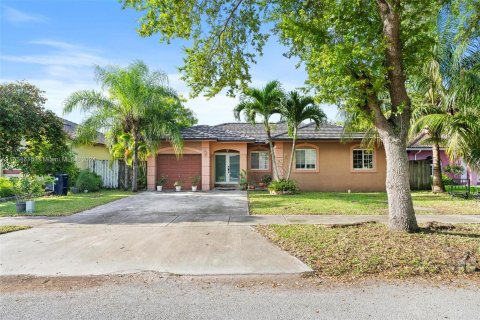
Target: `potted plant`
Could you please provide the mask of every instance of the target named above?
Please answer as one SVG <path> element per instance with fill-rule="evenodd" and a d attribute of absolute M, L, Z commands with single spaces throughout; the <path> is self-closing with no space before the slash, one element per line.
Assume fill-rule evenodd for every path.
<path fill-rule="evenodd" d="M 16 202 L 16 213 L 21 213 L 26 212 L 26 203 L 25 199 L 24 194 L 22 191 L 17 188 L 16 183 L 14 185 L 14 190 Z"/>
<path fill-rule="evenodd" d="M 174 182 L 174 185 L 177 192 L 181 191 L 183 183 L 183 181 L 182 180 L 178 180 Z"/>
<path fill-rule="evenodd" d="M 239 185 L 241 190 L 246 190 L 248 186 L 247 178 L 247 173 L 245 169 L 243 169 L 240 174 Z"/>
<path fill-rule="evenodd" d="M 266 174 L 264 175 L 263 175 L 259 184 L 259 185 L 261 188 L 268 187 L 268 186 L 272 181 L 273 180 L 271 175 L 267 174 Z"/>
<path fill-rule="evenodd" d="M 248 190 L 255 190 L 255 183 L 253 182 L 249 182 L 248 185 Z"/>
<path fill-rule="evenodd" d="M 16 200 L 16 212 L 20 213 L 24 212 L 31 213 L 35 212 L 35 198 L 42 195 L 44 191 L 43 184 L 41 180 L 35 177 L 29 176 L 22 176 L 22 177 L 14 181 L 14 189 Z"/>
<path fill-rule="evenodd" d="M 198 184 L 200 183 L 201 179 L 201 177 L 199 176 L 194 176 L 191 181 L 192 185 L 192 191 L 195 192 L 197 191 Z"/>
<path fill-rule="evenodd" d="M 26 211 L 26 200 L 28 189 L 27 181 L 26 181 L 25 177 L 20 177 L 22 178 L 12 178 L 13 187 L 13 191 L 16 201 L 16 212 L 18 213 L 22 213 Z"/>
<path fill-rule="evenodd" d="M 157 181 L 156 189 L 157 191 L 161 191 L 163 190 L 163 186 L 168 182 L 168 176 L 161 176 Z"/>

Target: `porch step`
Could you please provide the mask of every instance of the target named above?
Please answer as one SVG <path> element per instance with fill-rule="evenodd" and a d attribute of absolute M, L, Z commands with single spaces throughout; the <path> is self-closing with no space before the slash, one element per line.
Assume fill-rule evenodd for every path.
<path fill-rule="evenodd" d="M 222 185 L 216 184 L 215 186 L 215 190 L 228 191 L 238 190 L 239 189 L 239 185 L 237 184 L 220 184 Z"/>

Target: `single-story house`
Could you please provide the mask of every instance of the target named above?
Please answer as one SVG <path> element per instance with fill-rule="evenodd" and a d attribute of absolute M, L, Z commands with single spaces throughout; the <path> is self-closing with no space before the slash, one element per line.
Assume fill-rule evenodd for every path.
<path fill-rule="evenodd" d="M 105 137 L 102 133 L 98 132 L 97 138 L 93 143 L 85 145 L 72 146 L 72 150 L 74 154 L 75 158 L 75 163 L 78 168 L 83 169 L 88 168 L 88 162 L 92 160 L 112 160 L 112 157 L 107 146 L 106 147 Z M 62 119 L 64 126 L 64 130 L 67 134 L 70 139 L 74 139 L 76 136 L 76 132 L 78 124 L 68 120 Z"/>
<path fill-rule="evenodd" d="M 441 165 L 443 174 L 445 172 L 445 168 L 449 165 L 458 165 L 464 168 L 464 173 L 458 176 L 448 175 L 452 178 L 463 179 L 470 179 L 470 185 L 480 185 L 480 174 L 470 168 L 465 162 L 460 159 L 456 161 L 451 161 L 446 152 L 445 149 L 441 147 L 439 152 Z M 421 142 L 426 138 L 426 133 L 421 133 L 408 145 L 407 150 L 409 160 L 428 160 L 432 163 L 432 146 Z M 431 163 L 432 173 L 433 176 L 433 165 Z"/>
<path fill-rule="evenodd" d="M 273 176 L 270 152 L 263 124 L 235 123 L 226 123 L 214 126 L 199 125 L 183 130 L 184 148 L 182 157 L 177 158 L 168 142 L 161 146 L 156 155 L 149 158 L 147 162 L 147 188 L 154 191 L 157 179 L 165 175 L 170 178 L 165 188 L 173 188 L 173 183 L 177 180 L 182 180 L 184 188 L 190 188 L 192 177 L 201 176 L 200 189 L 209 190 L 219 186 L 238 185 L 242 172 L 247 172 L 247 181 L 258 183 L 263 175 L 268 174 Z M 312 122 L 301 126 L 298 131 L 298 138 L 291 178 L 296 180 L 301 190 L 332 191 L 385 191 L 386 159 L 383 147 L 379 147 L 372 150 L 363 149 L 360 145 L 363 134 L 352 134 L 347 142 L 343 142 L 344 134 L 343 127 L 332 124 L 325 124 L 317 130 Z M 279 172 L 286 173 L 292 145 L 292 138 L 288 135 L 286 123 L 281 122 L 273 125 L 272 138 Z"/>
<path fill-rule="evenodd" d="M 105 138 L 103 134 L 99 132 L 96 139 L 93 143 L 86 145 L 72 146 L 72 150 L 74 154 L 75 159 L 74 160 L 77 167 L 81 169 L 87 169 L 89 161 L 94 160 L 112 160 L 108 147 L 106 145 Z M 63 121 L 64 129 L 69 139 L 74 139 L 76 136 L 76 131 L 78 124 L 65 119 L 60 119 Z M 17 169 L 7 168 L 3 167 L 0 161 L 0 177 L 17 177 L 21 174 L 21 170 Z"/>

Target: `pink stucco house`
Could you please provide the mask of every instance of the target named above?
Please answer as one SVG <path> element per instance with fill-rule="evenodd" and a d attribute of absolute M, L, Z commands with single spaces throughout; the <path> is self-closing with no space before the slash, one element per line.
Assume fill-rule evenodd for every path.
<path fill-rule="evenodd" d="M 470 179 L 470 185 L 480 185 L 480 177 L 479 173 L 474 171 L 466 164 L 460 159 L 456 161 L 451 161 L 443 148 L 440 148 L 440 158 L 441 162 L 442 172 L 444 172 L 445 166 L 454 164 L 462 166 L 464 169 L 464 173 L 460 176 L 454 178 Z M 422 144 L 419 142 L 423 139 L 417 139 L 407 147 L 407 151 L 409 160 L 432 160 L 432 146 Z"/>

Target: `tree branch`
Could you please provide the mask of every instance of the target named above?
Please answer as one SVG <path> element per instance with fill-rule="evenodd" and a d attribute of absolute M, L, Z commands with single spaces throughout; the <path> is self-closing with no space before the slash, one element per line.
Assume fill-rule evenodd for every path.
<path fill-rule="evenodd" d="M 228 25 L 235 14 L 235 12 L 236 12 L 243 1 L 244 0 L 239 0 L 235 5 L 231 11 L 228 17 L 226 18 L 222 28 L 218 34 L 215 42 L 213 46 L 214 47 L 216 47 L 219 42 L 221 37 L 227 28 Z"/>

